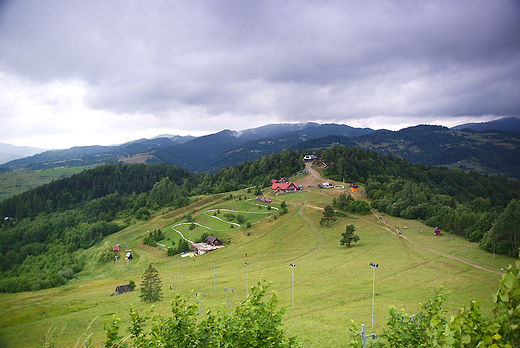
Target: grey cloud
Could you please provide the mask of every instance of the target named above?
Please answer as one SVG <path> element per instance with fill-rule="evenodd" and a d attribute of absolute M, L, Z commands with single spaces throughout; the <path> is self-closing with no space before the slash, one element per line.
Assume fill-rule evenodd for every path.
<path fill-rule="evenodd" d="M 440 1 L 269 1 L 255 2 L 241 1 L 207 2 L 169 1 L 136 2 L 12 1 L 0 9 L 0 62 L 0 69 L 38 81 L 74 78 L 81 78 L 89 89 L 83 101 L 90 107 L 122 113 L 150 113 L 163 118 L 171 118 L 180 111 L 195 107 L 210 117 L 229 115 L 248 117 L 262 115 L 289 121 L 341 120 L 382 116 L 428 117 L 432 115 L 453 116 L 520 115 L 519 93 L 520 67 L 520 5 L 514 1 Z"/>

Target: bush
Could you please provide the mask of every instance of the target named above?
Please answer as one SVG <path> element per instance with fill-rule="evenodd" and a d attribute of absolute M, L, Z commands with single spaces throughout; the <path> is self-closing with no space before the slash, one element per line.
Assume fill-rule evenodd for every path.
<path fill-rule="evenodd" d="M 236 218 L 238 222 L 238 223 L 243 224 L 246 220 L 245 216 L 242 214 L 238 214 L 236 217 Z"/>
<path fill-rule="evenodd" d="M 149 210 L 143 206 L 136 211 L 135 215 L 134 215 L 136 219 L 145 220 L 146 220 L 149 218 L 150 214 Z"/>
<path fill-rule="evenodd" d="M 273 292 L 271 298 L 265 301 L 264 298 L 270 285 L 262 280 L 257 285 L 251 288 L 251 295 L 244 301 L 238 304 L 231 313 L 220 311 L 215 315 L 209 310 L 206 320 L 199 321 L 198 316 L 199 309 L 196 303 L 189 304 L 190 298 L 177 294 L 171 302 L 171 314 L 165 317 L 157 315 L 151 318 L 152 324 L 146 326 L 150 328 L 150 332 L 145 332 L 145 324 L 150 318 L 148 315 L 141 316 L 132 306 L 130 310 L 131 324 L 128 329 L 130 333 L 128 340 L 129 345 L 139 347 L 165 346 L 178 347 L 270 347 L 297 347 L 296 338 L 288 336 L 282 328 L 282 319 L 287 307 L 277 308 L 278 302 L 277 295 Z M 119 320 L 114 318 L 111 325 L 104 325 L 107 338 L 104 346 L 116 346 L 122 338 L 119 334 Z"/>

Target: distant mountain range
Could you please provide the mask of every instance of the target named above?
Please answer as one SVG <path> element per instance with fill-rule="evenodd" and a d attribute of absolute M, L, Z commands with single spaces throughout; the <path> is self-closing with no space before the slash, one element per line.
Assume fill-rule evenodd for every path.
<path fill-rule="evenodd" d="M 402 129 L 396 132 L 384 130 L 376 131 L 369 128 L 355 128 L 340 124 L 319 124 L 315 123 L 285 124 L 272 124 L 261 127 L 239 131 L 226 130 L 213 134 L 200 137 L 164 135 L 150 139 L 141 139 L 115 146 L 96 146 L 74 147 L 70 149 L 45 151 L 31 156 L 12 160 L 0 166 L 0 171 L 33 170 L 61 167 L 69 167 L 121 162 L 132 163 L 140 162 L 149 163 L 163 162 L 183 168 L 193 172 L 215 172 L 224 167 L 255 160 L 263 155 L 289 148 L 309 152 L 329 147 L 335 144 L 355 146 L 431 165 L 443 165 L 507 176 L 520 179 L 520 118 L 506 118 L 492 122 L 461 125 L 450 129 L 445 127 L 424 125 Z"/>
<path fill-rule="evenodd" d="M 477 131 L 498 130 L 508 132 L 520 132 L 520 118 L 512 117 L 507 117 L 509 118 L 504 118 L 487 122 L 481 123 L 468 123 L 453 127 L 451 128 L 456 130 L 469 129 Z"/>

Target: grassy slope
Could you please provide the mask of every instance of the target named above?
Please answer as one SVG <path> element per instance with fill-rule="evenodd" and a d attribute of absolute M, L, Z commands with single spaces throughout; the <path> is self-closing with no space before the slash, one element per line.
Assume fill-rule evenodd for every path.
<path fill-rule="evenodd" d="M 290 335 L 297 335 L 303 347 L 329 346 L 344 347 L 351 319 L 370 328 L 372 304 L 372 271 L 368 262 L 380 263 L 375 275 L 375 330 L 380 330 L 385 323 L 390 305 L 413 312 L 441 285 L 453 292 L 446 305 L 452 311 L 479 297 L 487 314 L 491 309 L 491 295 L 500 276 L 433 253 L 410 243 L 392 232 L 397 226 L 408 239 L 425 247 L 468 260 L 495 271 L 514 260 L 485 253 L 474 244 L 468 244 L 455 236 L 448 247 L 446 237 L 432 237 L 427 227 L 419 234 L 420 223 L 383 216 L 384 225 L 373 215 L 340 219 L 329 228 L 320 226 L 318 222 L 323 214 L 320 208 L 331 202 L 333 196 L 340 193 L 336 190 L 321 190 L 306 187 L 306 192 L 272 197 L 276 204 L 286 199 L 291 211 L 273 222 L 265 208 L 246 207 L 244 202 L 236 200 L 218 203 L 216 207 L 265 213 L 255 217 L 252 229 L 225 228 L 200 213 L 211 206 L 207 201 L 194 218 L 217 227 L 222 237 L 231 238 L 233 244 L 194 259 L 172 257 L 165 260 L 164 253 L 156 249 L 137 245 L 147 231 L 158 227 L 168 232 L 178 212 L 165 213 L 148 222 L 138 224 L 106 239 L 104 247 L 124 242 L 135 251 L 135 258 L 128 267 L 124 261 L 100 266 L 95 261 L 96 249 L 85 252 L 88 265 L 78 278 L 61 288 L 29 293 L 0 295 L 0 347 L 35 347 L 50 332 L 58 346 L 72 346 L 89 335 L 97 345 L 104 339 L 103 317 L 113 313 L 122 319 L 121 331 L 124 335 L 129 322 L 128 310 L 132 304 L 143 313 L 151 306 L 139 301 L 139 291 L 110 297 L 116 286 L 127 283 L 131 276 L 138 286 L 142 268 L 156 261 L 163 280 L 165 300 L 155 305 L 154 314 L 169 313 L 168 301 L 177 291 L 187 295 L 199 291 L 205 294 L 201 298 L 203 313 L 209 309 L 226 308 L 226 287 L 233 288 L 229 295 L 231 305 L 246 298 L 246 280 L 251 287 L 263 276 L 274 283 L 272 289 L 279 294 L 280 304 L 289 306 L 283 321 Z M 361 240 L 349 249 L 339 245 L 340 235 L 348 224 L 354 224 Z M 295 310 L 291 306 L 291 268 L 288 263 L 295 263 Z M 206 231 L 198 226 L 191 237 Z M 174 275 L 175 290 L 169 289 Z M 314 231 L 307 219 L 315 225 Z"/>
<path fill-rule="evenodd" d="M 4 173 L 0 173 L 0 187 L 3 189 L 0 192 L 0 202 L 15 195 L 20 194 L 31 189 L 42 185 L 80 172 L 91 167 L 89 167 L 81 167 L 61 168 L 24 172 Z"/>

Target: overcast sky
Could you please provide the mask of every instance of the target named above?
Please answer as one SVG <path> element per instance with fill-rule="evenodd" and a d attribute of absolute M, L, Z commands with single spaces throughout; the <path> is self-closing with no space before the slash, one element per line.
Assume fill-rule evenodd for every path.
<path fill-rule="evenodd" d="M 47 148 L 68 148 L 73 146 L 113 144 L 165 134 L 200 136 L 225 129 L 242 130 L 272 123 L 316 122 L 395 130 L 419 124 L 455 125 L 470 122 L 483 122 L 507 116 L 520 116 L 520 2 L 516 0 L 407 1 L 235 0 L 217 1 L 137 0 L 63 1 L 0 0 L 0 142 Z"/>

